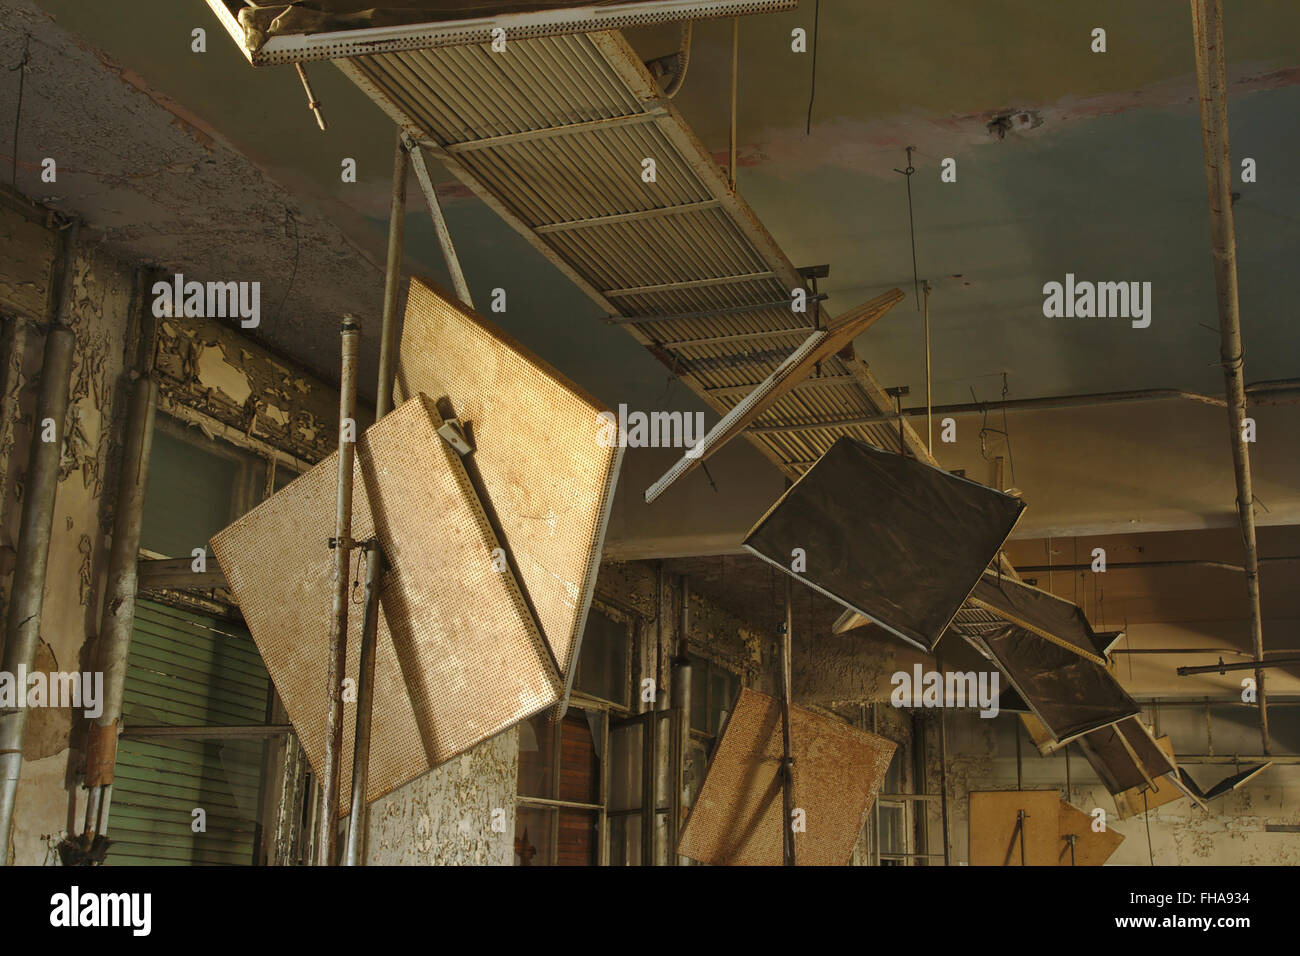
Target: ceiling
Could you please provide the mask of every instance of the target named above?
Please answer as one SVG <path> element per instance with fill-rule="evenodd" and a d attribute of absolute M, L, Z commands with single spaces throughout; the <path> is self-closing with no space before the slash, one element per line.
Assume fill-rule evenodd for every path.
<path fill-rule="evenodd" d="M 913 146 L 917 273 L 931 280 L 935 403 L 1010 398 L 1147 388 L 1222 391 L 1189 15 L 1185 4 L 1156 0 L 1062 4 L 920 0 L 904 6 L 821 0 L 811 134 L 807 130 L 814 56 L 790 52 L 790 30 L 812 27 L 814 0 L 795 11 L 741 22 L 738 189 L 796 266 L 829 262 L 833 314 L 897 285 L 910 297 L 858 339 L 857 350 L 884 386 L 909 384 L 913 404 L 924 394 L 923 331 L 913 292 L 904 147 Z M 328 64 L 308 66 L 330 128 L 318 132 L 293 70 L 250 68 L 200 0 L 134 0 L 126 17 L 77 0 L 0 0 L 0 62 L 13 67 L 32 37 L 19 130 L 18 188 L 87 218 L 108 248 L 197 276 L 260 279 L 274 310 L 258 335 L 278 349 L 337 381 L 337 315 L 349 309 L 378 325 L 394 131 L 377 107 Z M 1172 402 L 1010 415 L 1010 444 L 974 415 L 960 420 L 958 445 L 935 448 L 941 462 L 985 482 L 991 458 L 1006 453 L 1010 476 L 1032 506 L 1010 554 L 1015 564 L 1035 564 L 1072 558 L 1076 534 L 1081 554 L 1102 542 L 1113 561 L 1157 553 L 1240 562 L 1240 549 L 1233 522 L 1231 467 L 1222 411 Z M 1300 376 L 1293 297 L 1287 295 L 1300 231 L 1300 124 L 1300 6 L 1263 0 L 1226 11 L 1233 158 L 1255 158 L 1259 182 L 1237 185 L 1236 218 L 1247 382 Z M 596 319 L 603 312 L 462 185 L 432 167 L 472 292 L 481 302 L 495 286 L 511 289 L 505 329 L 612 406 L 703 410 L 703 406 L 629 335 Z M 629 556 L 727 551 L 779 490 L 779 476 L 739 442 L 712 464 L 720 493 L 695 477 L 653 510 L 639 505 L 640 483 L 617 501 L 610 534 Z M 1081 603 L 1109 626 L 1124 620 L 1141 646 L 1246 648 L 1241 578 L 1218 570 L 1111 571 Z M 675 103 L 716 158 L 726 163 L 730 24 L 697 24 L 689 75 Z M 1285 405 L 1262 412 L 1255 474 L 1265 523 L 1300 523 L 1300 413 Z M 1142 330 L 1121 320 L 1044 318 L 1042 285 L 1065 277 L 1152 282 L 1153 323 Z M 1263 582 L 1268 647 L 1296 646 L 1295 565 L 1269 565 Z M 431 226 L 413 187 L 406 224 L 407 268 L 448 282 Z M 1168 655 L 1123 658 L 1141 690 L 1221 692 L 1232 680 L 1171 678 Z M 702 590 L 744 580 L 744 558 L 694 559 Z M 662 27 L 628 34 L 647 59 L 674 51 L 678 31 Z M 1293 527 L 1261 529 L 1263 553 L 1300 554 Z M 629 454 L 624 485 L 656 477 L 665 456 Z M 17 72 L 0 73 L 0 117 L 17 116 Z M 987 124 L 1005 110 L 1031 119 L 999 139 Z M 39 182 L 39 157 L 60 157 L 58 186 Z M 807 630 L 820 631 L 834 609 L 809 602 Z M 375 380 L 375 337 L 363 349 L 362 382 Z M 1091 30 L 1107 29 L 1108 53 L 1089 52 Z M 1051 575 L 1054 590 L 1073 599 L 1074 576 Z M 957 182 L 940 183 L 939 162 L 956 159 Z M 193 29 L 207 30 L 207 52 L 190 52 Z M 357 183 L 341 182 L 341 162 L 357 160 Z"/>

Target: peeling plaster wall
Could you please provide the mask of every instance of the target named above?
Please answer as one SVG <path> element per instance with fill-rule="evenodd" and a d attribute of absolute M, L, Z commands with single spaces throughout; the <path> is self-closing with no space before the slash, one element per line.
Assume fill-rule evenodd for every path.
<path fill-rule="evenodd" d="M 518 731 L 512 728 L 371 804 L 368 817 L 366 858 L 368 865 L 508 865 L 512 863 L 518 763 Z M 504 810 L 504 831 L 492 831 L 493 811 Z"/>
<path fill-rule="evenodd" d="M 132 291 L 132 271 L 92 242 L 83 242 L 75 262 L 71 325 L 76 336 L 67 415 L 58 431 L 62 444 L 38 652 L 33 667 L 40 671 L 79 671 L 91 668 L 91 645 L 98 630 L 118 465 L 116 437 L 120 429 L 122 373 Z M 3 424 L 4 470 L 0 487 L 0 568 L 7 607 L 31 439 L 38 426 L 33 420 L 44 342 L 43 324 L 50 309 L 51 274 L 57 254 L 57 238 L 29 211 L 7 197 L 0 211 L 0 233 L 8 239 L 0 289 L 0 310 L 6 314 L 6 339 L 9 345 L 6 401 L 15 413 Z M 16 863 L 44 863 L 50 839 L 79 824 L 84 725 L 81 715 L 67 708 L 32 709 L 27 722 L 24 766 L 17 796 L 13 844 Z"/>
<path fill-rule="evenodd" d="M 215 319 L 178 316 L 159 319 L 155 363 L 159 383 L 160 403 L 164 408 L 177 405 L 195 409 L 252 439 L 259 440 L 309 464 L 320 460 L 337 448 L 338 390 Z"/>

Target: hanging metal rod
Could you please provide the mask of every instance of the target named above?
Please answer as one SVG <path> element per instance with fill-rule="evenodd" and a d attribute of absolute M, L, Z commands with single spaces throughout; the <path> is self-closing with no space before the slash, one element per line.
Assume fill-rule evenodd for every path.
<path fill-rule="evenodd" d="M 1174 560 L 1123 562 L 1107 562 L 1106 567 L 1107 571 L 1121 569 L 1170 568 L 1193 567 L 1226 570 L 1240 573 L 1244 571 L 1243 566 L 1219 561 L 1195 559 Z M 1089 562 L 1080 564 L 1017 565 L 1017 570 L 1022 573 L 1043 573 L 1057 571 L 1090 571 L 1092 566 Z M 1300 561 L 1300 556 L 1277 556 L 1260 558 L 1259 563 L 1274 563 Z"/>
<path fill-rule="evenodd" d="M 612 315 L 601 317 L 601 321 L 610 324 L 644 324 L 676 320 L 708 318 L 723 315 L 755 313 L 772 309 L 790 310 L 791 303 L 789 299 L 681 313 L 661 315 L 630 316 Z M 808 295 L 808 301 L 820 302 L 828 299 L 828 294 Z M 784 334 L 801 331 L 801 329 L 789 329 L 760 333 L 767 335 Z M 664 343 L 673 347 L 692 343 Z"/>
<path fill-rule="evenodd" d="M 771 270 L 758 272 L 689 280 L 626 288 L 603 290 L 602 295 L 609 297 L 625 297 L 716 286 L 769 280 L 777 277 Z"/>
<path fill-rule="evenodd" d="M 649 123 L 668 113 L 663 107 L 654 107 L 646 111 L 607 118 L 522 131 L 497 136 L 451 143 L 441 147 L 451 153 L 460 153 L 493 148 L 542 139 L 574 135 L 608 129 Z"/>
<path fill-rule="evenodd" d="M 541 234 L 605 226 L 675 215 L 687 214 L 719 207 L 722 203 L 717 198 L 702 201 L 581 219 L 542 224 L 534 227 L 535 232 Z"/>

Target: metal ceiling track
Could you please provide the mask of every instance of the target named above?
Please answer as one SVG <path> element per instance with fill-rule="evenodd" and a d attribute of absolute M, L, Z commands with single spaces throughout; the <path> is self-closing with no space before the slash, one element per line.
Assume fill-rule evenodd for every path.
<path fill-rule="evenodd" d="M 770 236 L 620 32 L 510 40 L 503 54 L 481 45 L 403 51 L 335 60 L 336 65 L 397 123 L 685 383 L 720 416 L 725 416 L 755 381 L 774 371 L 790 348 L 757 351 L 749 344 L 769 338 L 796 345 L 818 318 L 819 301 L 800 314 L 790 308 L 792 289 L 809 289 L 809 282 Z M 863 364 L 841 354 L 821 362 L 819 385 L 791 390 L 764 416 L 764 424 L 872 418 L 890 410 L 893 403 Z M 792 433 L 747 434 L 747 438 L 789 477 L 796 478 L 840 436 L 847 433 L 887 449 L 900 450 L 897 427 L 850 424 Z M 901 434 L 910 454 L 933 463 L 923 440 L 905 422 Z M 642 180 L 645 159 L 655 160 L 655 181 Z"/>

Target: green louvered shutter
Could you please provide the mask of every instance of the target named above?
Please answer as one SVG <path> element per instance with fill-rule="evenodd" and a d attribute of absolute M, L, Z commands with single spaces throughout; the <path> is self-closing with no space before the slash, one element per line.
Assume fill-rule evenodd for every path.
<path fill-rule="evenodd" d="M 252 864 L 261 796 L 264 741 L 231 739 L 196 741 L 173 738 L 120 741 L 109 821 L 109 864 Z M 125 684 L 124 719 L 126 726 L 264 724 L 269 687 L 268 674 L 247 631 L 238 625 L 147 601 L 138 602 Z M 206 811 L 206 833 L 192 830 L 194 808 Z"/>

